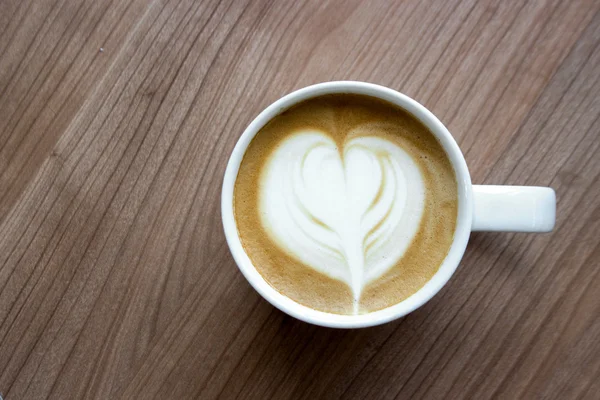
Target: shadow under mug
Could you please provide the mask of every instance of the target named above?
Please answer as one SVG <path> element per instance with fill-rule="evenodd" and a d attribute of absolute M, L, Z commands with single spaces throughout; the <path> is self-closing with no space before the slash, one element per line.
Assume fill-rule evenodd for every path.
<path fill-rule="evenodd" d="M 378 325 L 397 319 L 413 311 L 428 301 L 446 284 L 456 269 L 463 256 L 471 231 L 548 232 L 553 229 L 555 221 L 556 200 L 554 190 L 547 187 L 472 185 L 470 176 L 464 157 L 455 140 L 443 124 L 425 107 L 407 96 L 386 87 L 357 81 L 335 81 L 317 84 L 303 88 L 286 95 L 269 106 L 256 117 L 245 130 L 233 150 L 226 169 L 222 191 L 222 217 L 227 243 L 240 270 L 252 286 L 270 303 L 284 312 L 306 322 L 327 327 L 344 328 L 357 328 Z M 250 142 L 261 128 L 274 117 L 299 102 L 322 95 L 339 93 L 358 94 L 379 98 L 403 108 L 422 122 L 436 137 L 443 147 L 454 168 L 458 185 L 458 208 L 457 223 L 453 242 L 446 257 L 433 277 L 418 291 L 399 303 L 384 309 L 365 314 L 353 315 L 340 315 L 319 311 L 300 304 L 283 295 L 269 285 L 256 269 L 244 250 L 238 234 L 233 207 L 234 185 L 243 156 Z"/>

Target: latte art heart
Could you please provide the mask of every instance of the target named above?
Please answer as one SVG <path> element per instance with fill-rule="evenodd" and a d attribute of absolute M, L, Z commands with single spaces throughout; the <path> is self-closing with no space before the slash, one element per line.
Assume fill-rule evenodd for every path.
<path fill-rule="evenodd" d="M 274 117 L 258 131 L 247 147 L 240 164 L 234 190 L 234 215 L 240 241 L 252 265 L 268 285 L 281 295 L 301 306 L 321 312 L 343 315 L 371 313 L 399 304 L 423 288 L 437 273 L 453 243 L 458 211 L 458 186 L 452 164 L 436 136 L 416 117 L 394 104 L 369 96 L 341 93 L 314 97 L 295 104 Z"/>
<path fill-rule="evenodd" d="M 419 167 L 409 154 L 397 145 L 381 137 L 360 135 L 360 130 L 351 133 L 343 148 L 339 149 L 335 141 L 324 132 L 316 130 L 303 130 L 287 137 L 275 150 L 264 167 L 259 190 L 259 208 L 262 225 L 272 240 L 286 253 L 322 274 L 346 283 L 351 289 L 354 299 L 354 311 L 357 312 L 361 292 L 368 283 L 380 277 L 401 259 L 419 229 L 425 201 L 425 186 Z"/>

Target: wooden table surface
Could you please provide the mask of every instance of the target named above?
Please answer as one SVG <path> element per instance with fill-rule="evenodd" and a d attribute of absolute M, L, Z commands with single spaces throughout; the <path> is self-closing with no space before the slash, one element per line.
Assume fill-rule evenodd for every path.
<path fill-rule="evenodd" d="M 0 0 L 0 391 L 5 399 L 131 399 L 244 398 L 324 399 L 600 398 L 600 1 L 324 1 Z M 226 246 L 220 218 L 220 188 L 227 159 L 242 130 L 261 109 L 288 92 L 315 82 L 343 79 L 362 80 L 382 84 L 412 96 L 437 114 L 459 141 L 476 183 L 548 185 L 558 192 L 557 226 L 552 234 L 474 233 L 460 267 L 447 286 L 428 304 L 403 319 L 378 327 L 351 331 L 327 329 L 302 323 L 274 309 L 250 287 L 238 270 Z"/>

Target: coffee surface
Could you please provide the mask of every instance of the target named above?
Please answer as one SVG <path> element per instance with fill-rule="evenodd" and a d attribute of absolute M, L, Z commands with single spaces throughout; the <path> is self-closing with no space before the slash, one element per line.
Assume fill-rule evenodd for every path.
<path fill-rule="evenodd" d="M 252 263 L 269 284 L 282 294 L 301 304 L 322 311 L 344 314 L 367 313 L 397 304 L 420 289 L 438 270 L 451 246 L 457 218 L 457 184 L 453 169 L 442 147 L 430 131 L 416 118 L 395 105 L 367 96 L 341 94 L 322 96 L 302 102 L 278 115 L 260 130 L 250 144 L 241 163 L 234 189 L 234 213 L 241 242 Z"/>

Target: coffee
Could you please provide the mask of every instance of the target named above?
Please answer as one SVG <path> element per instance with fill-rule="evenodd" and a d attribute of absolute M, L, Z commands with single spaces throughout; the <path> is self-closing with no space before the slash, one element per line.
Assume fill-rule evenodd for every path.
<path fill-rule="evenodd" d="M 397 304 L 423 287 L 439 269 L 451 246 L 456 225 L 458 196 L 454 170 L 444 150 L 433 134 L 411 114 L 392 104 L 372 97 L 347 94 L 334 94 L 306 100 L 277 115 L 258 132 L 248 147 L 240 166 L 234 189 L 234 214 L 240 239 L 246 253 L 259 273 L 277 291 L 299 303 L 317 310 L 341 314 L 367 313 Z"/>

